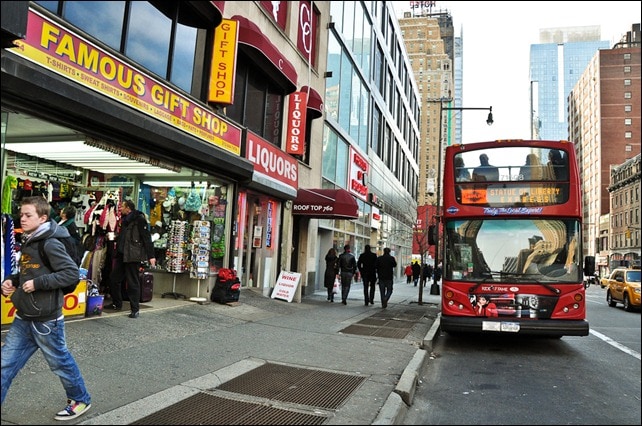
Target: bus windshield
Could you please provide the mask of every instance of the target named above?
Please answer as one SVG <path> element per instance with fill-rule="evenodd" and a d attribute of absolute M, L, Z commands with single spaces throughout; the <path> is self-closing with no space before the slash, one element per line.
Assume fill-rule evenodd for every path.
<path fill-rule="evenodd" d="M 581 281 L 582 277 L 580 246 L 578 239 L 580 235 L 580 224 L 579 220 L 563 219 L 519 218 L 489 218 L 462 220 L 452 220 L 447 223 L 445 229 L 445 244 L 446 262 L 445 279 L 455 281 L 507 283 L 531 282 L 554 283 L 576 283 Z"/>

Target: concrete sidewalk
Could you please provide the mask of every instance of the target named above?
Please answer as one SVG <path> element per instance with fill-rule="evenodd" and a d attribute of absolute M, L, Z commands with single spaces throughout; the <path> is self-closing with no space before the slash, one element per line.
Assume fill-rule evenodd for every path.
<path fill-rule="evenodd" d="M 422 293 L 422 305 L 418 304 L 419 288 L 401 281 L 396 284 L 387 309 L 381 309 L 378 291 L 373 306 L 364 306 L 362 284 L 357 282 L 352 286 L 347 305 L 327 302 L 325 290 L 304 297 L 302 303 L 291 303 L 266 297 L 250 289 L 242 289 L 239 302 L 230 305 L 206 304 L 163 298 L 155 293 L 153 302 L 143 305 L 139 319 L 128 319 L 127 312 L 105 313 L 98 317 L 66 321 L 68 344 L 79 364 L 92 397 L 92 408 L 74 423 L 81 424 L 143 424 L 161 411 L 180 416 L 180 404 L 200 394 L 218 400 L 236 397 L 239 410 L 247 406 L 277 409 L 276 416 L 293 414 L 306 415 L 318 424 L 397 424 L 401 422 L 414 397 L 415 387 L 432 349 L 439 325 L 439 296 L 429 295 L 429 285 Z M 358 385 L 337 407 L 323 408 L 279 400 L 279 396 L 238 395 L 220 390 L 220 385 L 265 366 L 275 366 L 357 381 Z M 65 404 L 65 397 L 60 381 L 50 372 L 39 351 L 15 379 L 3 406 L 1 424 L 61 424 L 52 418 Z M 371 327 L 386 319 L 389 324 L 408 311 L 427 311 L 417 319 L 411 331 L 402 339 L 345 333 L 346 328 L 363 323 Z M 216 419 L 204 424 L 229 424 L 234 421 L 212 412 Z M 181 424 L 178 417 L 164 423 L 156 418 L 154 424 Z M 276 417 L 278 424 L 288 424 L 287 417 Z M 193 411 L 208 411 L 206 406 L 195 406 Z"/>

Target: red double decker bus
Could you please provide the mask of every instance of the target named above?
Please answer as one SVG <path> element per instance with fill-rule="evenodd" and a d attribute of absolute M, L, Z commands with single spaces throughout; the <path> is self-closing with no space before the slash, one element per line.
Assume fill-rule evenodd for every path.
<path fill-rule="evenodd" d="M 565 335 L 588 336 L 589 326 L 585 318 L 586 302 L 583 274 L 595 267 L 590 258 L 582 260 L 582 210 L 579 175 L 573 143 L 563 141 L 502 140 L 449 146 L 445 151 L 443 182 L 443 201 L 441 242 L 443 267 L 441 329 L 447 332 L 487 332 L 535 334 L 559 337 Z"/>

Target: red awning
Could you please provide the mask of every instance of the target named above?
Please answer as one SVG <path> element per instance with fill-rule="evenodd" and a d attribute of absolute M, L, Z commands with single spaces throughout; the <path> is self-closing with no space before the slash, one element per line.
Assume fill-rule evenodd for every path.
<path fill-rule="evenodd" d="M 314 89 L 308 86 L 302 86 L 300 91 L 307 93 L 309 89 L 308 103 L 307 108 L 309 110 L 308 113 L 314 119 L 321 117 L 323 114 L 323 101 L 319 93 Z"/>
<path fill-rule="evenodd" d="M 296 90 L 298 77 L 295 68 L 269 39 L 265 36 L 257 25 L 245 17 L 239 15 L 235 15 L 230 18 L 239 22 L 239 47 L 250 47 L 245 51 L 261 66 L 266 66 L 276 71 L 275 76 L 276 80 L 290 93 Z"/>
<path fill-rule="evenodd" d="M 297 196 L 293 203 L 293 214 L 315 218 L 324 218 L 353 219 L 358 218 L 358 205 L 354 197 L 346 189 L 308 189 L 298 188 Z"/>

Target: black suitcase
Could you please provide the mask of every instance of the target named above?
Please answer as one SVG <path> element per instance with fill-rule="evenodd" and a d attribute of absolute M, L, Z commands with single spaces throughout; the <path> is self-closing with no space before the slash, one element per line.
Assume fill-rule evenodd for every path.
<path fill-rule="evenodd" d="M 140 281 L 141 285 L 140 298 L 140 302 L 143 303 L 150 302 L 153 297 L 153 274 L 150 272 L 140 272 Z"/>
<path fill-rule="evenodd" d="M 139 271 L 140 289 L 140 298 L 139 302 L 143 303 L 150 302 L 153 297 L 153 275 L 151 272 Z M 127 284 L 126 282 L 122 289 L 122 299 L 125 301 L 129 301 L 129 297 L 127 291 Z"/>

